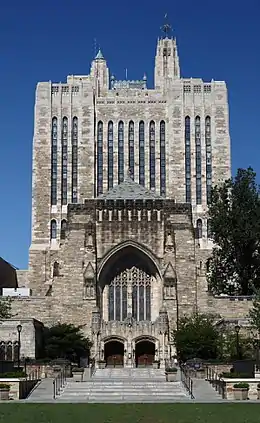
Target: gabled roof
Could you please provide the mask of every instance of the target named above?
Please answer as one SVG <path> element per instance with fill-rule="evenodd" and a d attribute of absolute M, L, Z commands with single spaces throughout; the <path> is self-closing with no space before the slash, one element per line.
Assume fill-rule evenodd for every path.
<path fill-rule="evenodd" d="M 100 195 L 97 199 L 112 200 L 135 200 L 139 199 L 144 200 L 149 200 L 164 199 L 154 192 L 149 190 L 135 182 L 134 182 L 132 178 L 128 175 L 123 182 L 116 186 L 111 189 L 105 193 Z"/>

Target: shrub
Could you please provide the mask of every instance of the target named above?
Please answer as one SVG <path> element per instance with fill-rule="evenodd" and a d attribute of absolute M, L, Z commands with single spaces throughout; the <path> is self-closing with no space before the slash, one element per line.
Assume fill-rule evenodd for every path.
<path fill-rule="evenodd" d="M 220 377 L 223 378 L 247 378 L 248 376 L 249 375 L 242 373 L 228 372 L 224 372 L 220 374 Z"/>
<path fill-rule="evenodd" d="M 249 389 L 249 384 L 247 383 L 241 383 L 243 382 L 235 384 L 232 386 L 237 389 Z"/>
<path fill-rule="evenodd" d="M 74 367 L 72 370 L 72 372 L 76 373 L 77 372 L 84 372 L 84 368 L 78 367 Z"/>
<path fill-rule="evenodd" d="M 1 382 L 0 386 L 0 390 L 10 390 L 10 385 L 6 384 L 2 384 Z"/>
<path fill-rule="evenodd" d="M 175 367 L 167 367 L 165 370 L 166 373 L 177 373 L 177 368 Z"/>
<path fill-rule="evenodd" d="M 0 374 L 0 378 L 23 378 L 27 377 L 27 374 L 25 372 L 19 371 L 21 372 L 8 372 Z"/>

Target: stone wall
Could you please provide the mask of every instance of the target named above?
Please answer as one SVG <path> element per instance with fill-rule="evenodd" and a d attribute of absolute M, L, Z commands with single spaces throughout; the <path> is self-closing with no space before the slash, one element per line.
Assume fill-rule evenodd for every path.
<path fill-rule="evenodd" d="M 37 357 L 40 353 L 42 346 L 42 331 L 43 327 L 42 323 L 35 318 L 41 318 L 40 309 L 34 313 L 34 301 L 22 300 L 14 299 L 12 306 L 12 310 L 15 315 L 18 310 L 19 319 L 14 318 L 10 319 L 0 320 L 0 342 L 8 343 L 9 342 L 14 343 L 18 341 L 17 325 L 22 325 L 21 338 L 21 342 L 20 357 L 24 358 L 28 357 L 33 358 Z M 19 304 L 23 304 L 20 312 L 19 307 L 15 307 Z M 28 318 L 28 316 L 31 316 L 34 315 L 34 318 Z"/>

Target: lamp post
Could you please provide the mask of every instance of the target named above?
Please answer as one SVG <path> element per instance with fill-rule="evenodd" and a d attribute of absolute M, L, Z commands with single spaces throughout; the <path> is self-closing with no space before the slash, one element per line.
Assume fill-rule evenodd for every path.
<path fill-rule="evenodd" d="M 21 337 L 22 325 L 20 324 L 17 325 L 18 339 L 18 369 L 20 369 L 20 359 L 21 343 Z"/>
<path fill-rule="evenodd" d="M 236 338 L 236 346 L 237 358 L 240 359 L 241 359 L 240 349 L 239 340 L 239 336 L 240 326 L 237 324 L 236 323 L 234 330 L 235 328 Z"/>

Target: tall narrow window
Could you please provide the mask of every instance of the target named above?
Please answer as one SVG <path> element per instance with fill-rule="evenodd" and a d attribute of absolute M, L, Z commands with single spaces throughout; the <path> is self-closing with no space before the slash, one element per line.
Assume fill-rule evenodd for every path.
<path fill-rule="evenodd" d="M 57 225 L 56 220 L 52 219 L 54 220 L 51 220 L 51 229 L 50 233 L 51 231 L 50 235 L 51 239 L 56 239 L 57 237 Z"/>
<path fill-rule="evenodd" d="M 108 144 L 108 189 L 111 189 L 113 186 L 113 123 L 111 120 L 108 124 L 108 140 L 107 138 Z"/>
<path fill-rule="evenodd" d="M 155 125 L 154 121 L 152 121 L 150 122 L 149 133 L 149 151 L 150 171 L 150 189 L 153 190 L 155 189 Z"/>
<path fill-rule="evenodd" d="M 139 124 L 139 184 L 144 186 L 145 184 L 145 134 L 144 132 L 145 128 L 144 123 L 142 120 Z"/>
<path fill-rule="evenodd" d="M 103 122 L 99 120 L 98 124 L 97 133 L 97 195 L 99 195 L 103 193 Z"/>
<path fill-rule="evenodd" d="M 190 124 L 190 117 L 186 115 L 185 122 L 185 174 L 186 194 L 186 203 L 191 203 L 191 145 Z"/>
<path fill-rule="evenodd" d="M 134 122 L 130 120 L 129 125 L 128 142 L 129 166 L 129 171 L 133 179 L 134 179 Z"/>
<path fill-rule="evenodd" d="M 77 203 L 78 199 L 78 118 L 74 117 L 72 121 L 72 203 Z"/>
<path fill-rule="evenodd" d="M 68 144 L 68 121 L 67 117 L 64 117 L 62 121 L 62 159 L 61 180 L 61 199 L 62 205 L 66 205 L 67 203 L 67 174 Z"/>
<path fill-rule="evenodd" d="M 118 183 L 119 183 L 123 182 L 124 178 L 124 124 L 121 120 L 118 125 Z"/>
<path fill-rule="evenodd" d="M 211 222 L 211 221 L 209 218 L 207 221 L 207 238 L 211 239 L 212 237 Z"/>
<path fill-rule="evenodd" d="M 56 205 L 57 203 L 57 141 L 58 143 L 57 136 L 57 118 L 53 116 L 52 123 L 52 129 L 51 150 L 51 205 Z"/>
<path fill-rule="evenodd" d="M 202 202 L 201 178 L 201 121 L 199 116 L 198 115 L 195 119 L 195 140 L 196 160 L 196 204 L 201 204 Z"/>
<path fill-rule="evenodd" d="M 166 194 L 166 161 L 165 142 L 165 122 L 161 120 L 160 125 L 160 192 L 161 196 L 165 196 Z"/>
<path fill-rule="evenodd" d="M 211 120 L 210 116 L 207 116 L 205 120 L 205 134 L 206 154 L 206 187 L 207 205 L 210 201 L 212 183 L 212 162 L 211 141 Z"/>
<path fill-rule="evenodd" d="M 66 236 L 67 225 L 67 221 L 65 219 L 61 221 L 61 228 L 60 235 L 60 239 L 64 240 Z"/>
<path fill-rule="evenodd" d="M 202 238 L 202 221 L 203 220 L 199 219 L 198 218 L 196 226 L 197 234 L 197 238 L 200 239 Z"/>

